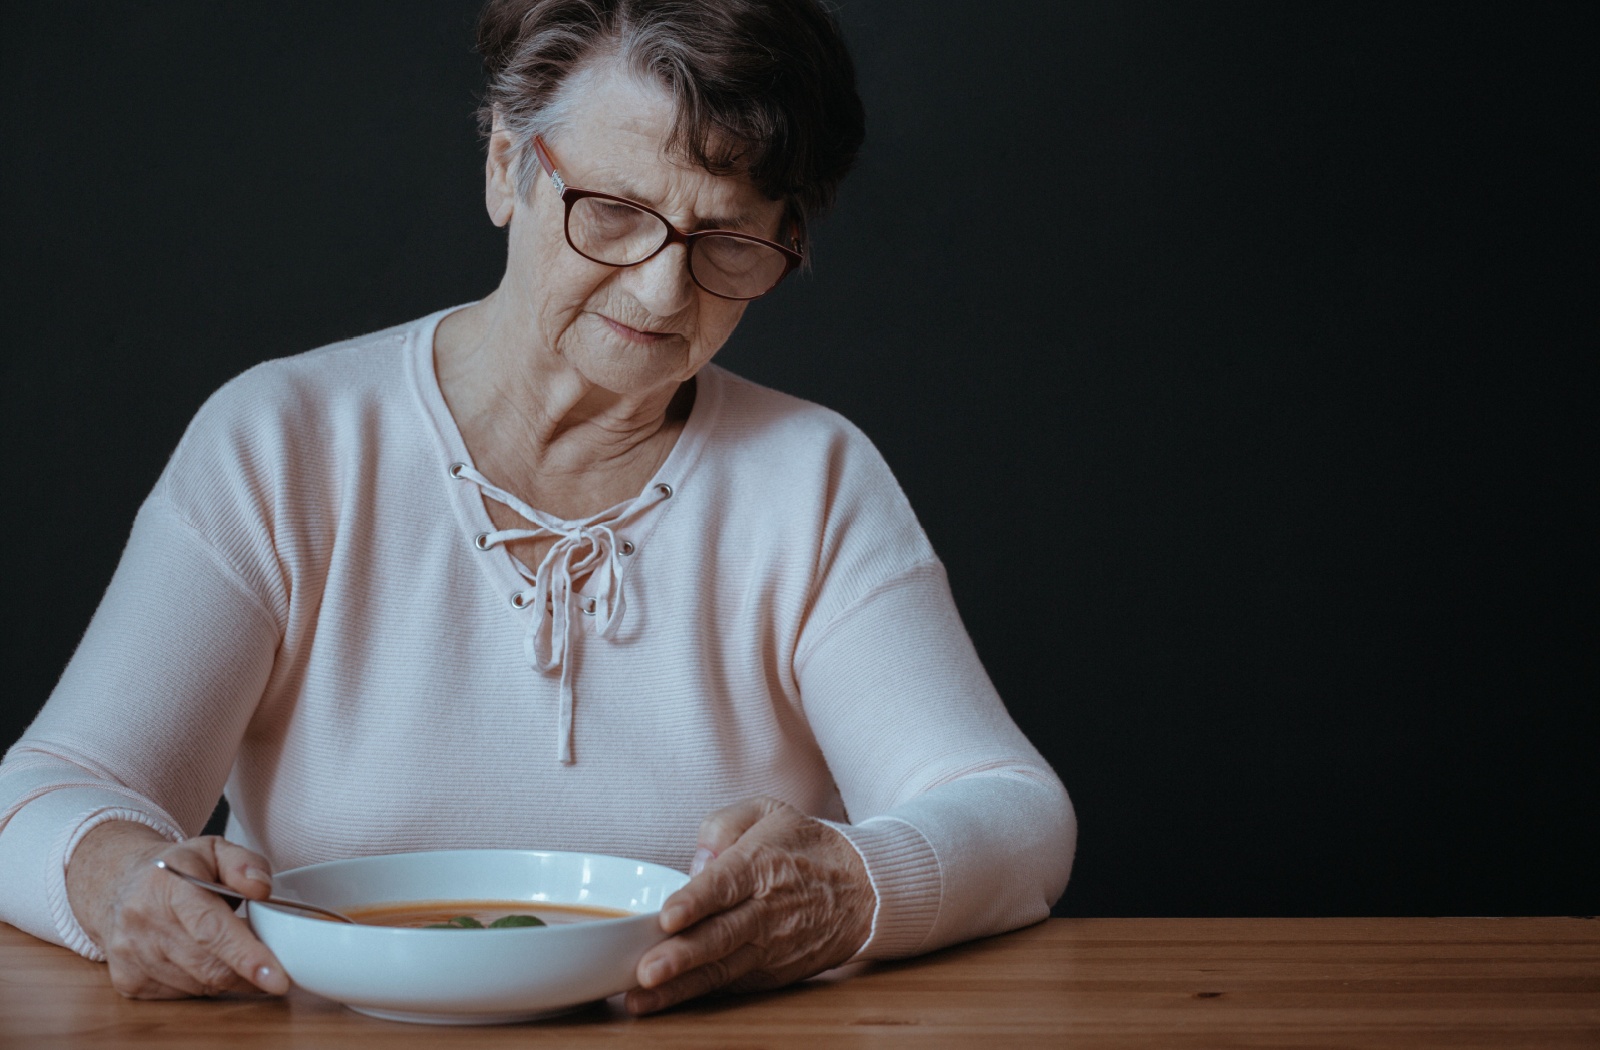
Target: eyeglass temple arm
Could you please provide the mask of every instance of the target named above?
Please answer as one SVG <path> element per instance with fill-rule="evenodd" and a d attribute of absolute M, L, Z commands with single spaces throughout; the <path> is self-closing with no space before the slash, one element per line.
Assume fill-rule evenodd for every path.
<path fill-rule="evenodd" d="M 533 144 L 536 154 L 541 166 L 550 176 L 558 193 L 565 193 L 566 184 L 560 175 L 550 154 L 540 135 L 535 134 Z"/>

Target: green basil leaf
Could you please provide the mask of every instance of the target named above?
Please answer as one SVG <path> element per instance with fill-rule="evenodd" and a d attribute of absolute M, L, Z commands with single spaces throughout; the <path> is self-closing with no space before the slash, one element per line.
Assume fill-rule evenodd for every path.
<path fill-rule="evenodd" d="M 495 920 L 489 924 L 489 928 L 538 927 L 547 925 L 544 921 L 533 915 L 521 914 L 514 914 L 505 916 Z"/>
<path fill-rule="evenodd" d="M 483 924 L 476 919 L 470 916 L 459 916 L 450 920 L 450 924 L 458 928 L 473 929 L 480 929 L 484 928 Z"/>

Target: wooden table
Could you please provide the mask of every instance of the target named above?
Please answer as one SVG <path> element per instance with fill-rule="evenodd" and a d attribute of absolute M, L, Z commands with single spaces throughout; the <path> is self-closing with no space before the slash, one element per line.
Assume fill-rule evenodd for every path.
<path fill-rule="evenodd" d="M 103 968 L 0 924 L 0 1047 L 352 1048 L 588 1046 L 755 1047 L 831 1050 L 837 1047 L 1313 1047 L 1600 1047 L 1600 920 L 1577 918 L 1382 919 L 1062 919 L 904 963 L 874 966 L 771 994 L 706 1002 L 652 1018 L 629 1019 L 608 1002 L 544 1023 L 494 1028 L 446 1028 L 374 1021 L 300 991 L 278 1000 L 147 1002 L 124 1001 L 110 989 Z"/>

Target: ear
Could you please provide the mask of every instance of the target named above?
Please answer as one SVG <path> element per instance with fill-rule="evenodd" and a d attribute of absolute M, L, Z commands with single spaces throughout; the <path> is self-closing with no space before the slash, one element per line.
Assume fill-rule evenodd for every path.
<path fill-rule="evenodd" d="M 511 136 L 504 126 L 501 116 L 496 113 L 488 143 L 485 168 L 485 204 L 489 217 L 495 226 L 502 227 L 508 224 L 513 215 L 518 201 L 515 174 L 515 152 Z"/>

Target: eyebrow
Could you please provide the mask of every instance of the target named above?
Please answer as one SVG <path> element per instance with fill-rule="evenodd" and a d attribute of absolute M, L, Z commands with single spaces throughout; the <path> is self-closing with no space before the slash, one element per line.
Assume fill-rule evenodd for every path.
<path fill-rule="evenodd" d="M 748 232 L 753 228 L 759 227 L 761 221 L 752 213 L 743 213 L 732 216 L 708 216 L 700 217 L 689 232 L 715 229 L 739 232 Z M 652 209 L 659 211 L 658 203 L 650 199 L 635 186 L 623 178 L 612 176 L 614 180 L 611 184 L 617 187 L 615 194 L 646 205 Z"/>

